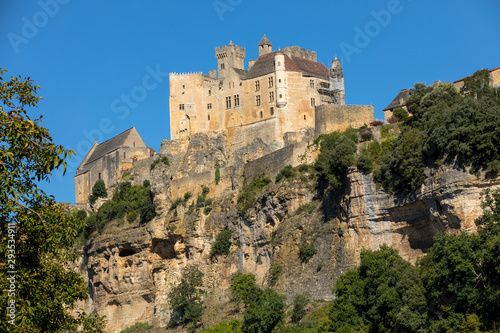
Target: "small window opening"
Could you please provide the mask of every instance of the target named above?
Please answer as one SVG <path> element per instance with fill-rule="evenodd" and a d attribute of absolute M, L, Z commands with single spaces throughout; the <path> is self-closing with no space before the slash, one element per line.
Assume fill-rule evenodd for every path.
<path fill-rule="evenodd" d="M 263 118 L 263 113 L 264 112 L 260 111 L 260 118 Z"/>

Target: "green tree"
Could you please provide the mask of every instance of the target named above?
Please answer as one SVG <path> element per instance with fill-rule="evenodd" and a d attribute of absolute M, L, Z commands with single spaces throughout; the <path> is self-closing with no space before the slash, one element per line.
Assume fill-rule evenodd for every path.
<path fill-rule="evenodd" d="M 255 301 L 251 302 L 249 306 L 247 306 L 244 312 L 243 332 L 248 333 L 269 333 L 280 323 L 281 323 L 284 317 L 285 301 L 285 297 L 276 293 L 273 289 L 268 288 L 268 289 L 263 290 L 258 293 Z"/>
<path fill-rule="evenodd" d="M 100 179 L 96 181 L 92 189 L 92 194 L 97 197 L 105 197 L 107 196 L 107 192 L 104 180 Z"/>
<path fill-rule="evenodd" d="M 243 274 L 239 272 L 235 274 L 231 282 L 231 286 L 230 287 L 232 299 L 237 302 L 243 301 L 246 307 L 247 306 L 254 301 L 259 291 L 259 289 L 256 284 L 255 275 L 251 274 Z"/>
<path fill-rule="evenodd" d="M 177 286 L 173 287 L 171 291 L 168 295 L 169 302 L 174 314 L 173 318 L 179 318 L 179 322 L 183 324 L 191 323 L 195 324 L 200 321 L 203 310 L 203 303 L 202 296 L 207 293 L 202 289 L 203 281 L 203 273 L 194 265 L 185 267 L 182 273 L 181 280 Z"/>
<path fill-rule="evenodd" d="M 76 331 L 78 327 L 86 331 L 102 332 L 104 324 L 102 318 L 93 314 L 89 315 L 82 313 L 76 318 L 69 312 L 75 309 L 76 302 L 86 300 L 88 289 L 81 275 L 70 268 L 70 264 L 76 260 L 77 256 L 73 248 L 75 237 L 84 226 L 84 221 L 75 214 L 67 214 L 66 210 L 37 186 L 37 182 L 48 181 L 52 171 L 61 166 L 65 172 L 66 164 L 63 160 L 75 153 L 54 144 L 48 130 L 41 126 L 41 116 L 35 120 L 27 108 L 36 107 L 41 97 L 37 96 L 38 86 L 34 85 L 32 80 L 13 77 L 4 81 L 5 70 L 0 69 L 0 208 L 0 263 L 5 267 L 0 272 L 0 308 L 4 310 L 0 324 L 0 332 L 51 332 Z M 10 317 L 7 317 L 7 306 L 11 306 Z"/>
<path fill-rule="evenodd" d="M 336 283 L 334 291 L 338 298 L 332 306 L 330 314 L 330 331 L 337 332 L 346 332 L 361 331 L 368 327 L 370 332 L 416 332 L 423 327 L 425 316 L 420 312 L 426 305 L 423 287 L 418 274 L 416 268 L 399 256 L 397 251 L 383 244 L 378 251 L 363 250 L 361 254 L 361 260 L 359 268 L 353 269 L 341 276 Z"/>
<path fill-rule="evenodd" d="M 218 168 L 216 168 L 215 173 L 215 180 L 217 186 L 220 181 L 220 169 Z"/>
<path fill-rule="evenodd" d="M 291 319 L 294 324 L 297 324 L 303 317 L 305 313 L 305 308 L 309 302 L 309 296 L 306 294 L 298 294 L 294 296 L 293 307 L 291 318 Z"/>

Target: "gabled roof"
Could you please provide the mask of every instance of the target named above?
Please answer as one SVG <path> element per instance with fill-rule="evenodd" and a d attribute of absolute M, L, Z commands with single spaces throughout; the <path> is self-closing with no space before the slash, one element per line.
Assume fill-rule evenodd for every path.
<path fill-rule="evenodd" d="M 106 141 L 98 145 L 94 149 L 89 152 L 90 156 L 86 156 L 82 163 L 77 170 L 77 175 L 83 174 L 91 169 L 100 158 L 113 151 L 114 151 L 123 146 L 130 133 L 137 130 L 133 127 L 129 129 Z"/>
<path fill-rule="evenodd" d="M 251 79 L 272 73 L 275 69 L 274 59 L 276 54 L 284 54 L 285 60 L 285 70 L 290 71 L 298 71 L 303 72 L 303 75 L 308 76 L 312 76 L 324 78 L 330 77 L 330 72 L 324 64 L 310 60 L 297 57 L 290 57 L 282 52 L 280 51 L 274 51 L 261 56 L 257 60 L 248 72 L 248 74 L 245 79 Z"/>
<path fill-rule="evenodd" d="M 268 39 L 265 34 L 264 35 L 258 46 L 263 46 L 265 45 L 272 46 L 272 45 Z"/>
<path fill-rule="evenodd" d="M 383 111 L 385 111 L 393 109 L 397 107 L 404 106 L 406 105 L 406 101 L 409 95 L 409 91 L 408 89 L 404 89 L 399 92 L 399 93 L 393 100 Z"/>

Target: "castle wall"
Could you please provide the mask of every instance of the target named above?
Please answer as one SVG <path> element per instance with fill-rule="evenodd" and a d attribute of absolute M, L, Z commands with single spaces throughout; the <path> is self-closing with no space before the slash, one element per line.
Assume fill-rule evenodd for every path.
<path fill-rule="evenodd" d="M 320 134 L 329 133 L 337 130 L 342 131 L 351 126 L 355 128 L 360 127 L 373 121 L 374 121 L 374 107 L 366 105 L 337 105 L 333 104 L 331 105 L 323 105 L 316 107 L 315 116 L 315 126 L 316 136 L 319 136 Z"/>
<path fill-rule="evenodd" d="M 254 123 L 227 128 L 227 134 L 226 149 L 229 151 L 234 151 L 239 148 L 243 147 L 251 143 L 257 137 L 261 138 L 264 142 L 268 143 L 272 142 L 276 140 L 276 127 L 277 119 L 275 117 L 261 120 Z"/>

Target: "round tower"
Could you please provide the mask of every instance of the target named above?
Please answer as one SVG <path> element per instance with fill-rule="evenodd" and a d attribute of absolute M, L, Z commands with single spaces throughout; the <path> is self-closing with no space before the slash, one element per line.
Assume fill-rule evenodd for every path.
<path fill-rule="evenodd" d="M 265 34 L 259 44 L 259 57 L 261 56 L 272 52 L 272 45 L 266 36 Z"/>
<path fill-rule="evenodd" d="M 275 54 L 275 61 L 276 83 L 276 106 L 279 108 L 283 108 L 287 103 L 287 95 L 286 80 L 285 61 L 285 57 L 282 53 Z"/>

